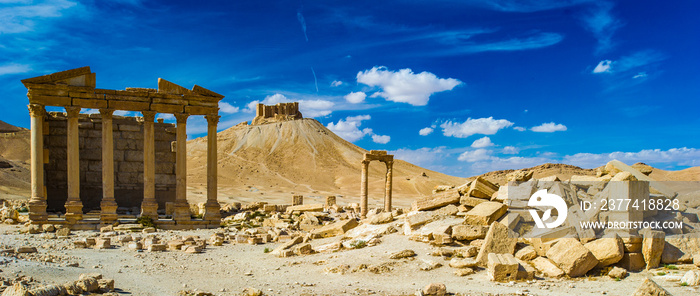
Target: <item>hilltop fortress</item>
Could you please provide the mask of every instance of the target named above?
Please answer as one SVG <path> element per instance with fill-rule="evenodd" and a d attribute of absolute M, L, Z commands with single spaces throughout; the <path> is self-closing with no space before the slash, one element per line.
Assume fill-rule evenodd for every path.
<path fill-rule="evenodd" d="M 251 123 L 254 125 L 258 125 L 262 124 L 300 119 L 303 119 L 301 112 L 299 112 L 299 102 L 293 102 L 291 103 L 279 103 L 275 105 L 270 105 L 258 104 L 256 110 L 256 116 Z"/>

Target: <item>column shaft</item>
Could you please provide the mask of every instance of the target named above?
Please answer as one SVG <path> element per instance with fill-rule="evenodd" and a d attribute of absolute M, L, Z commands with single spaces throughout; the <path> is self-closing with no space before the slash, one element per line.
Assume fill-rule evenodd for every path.
<path fill-rule="evenodd" d="M 368 171 L 369 161 L 363 159 L 362 164 L 361 189 L 361 195 L 360 210 L 361 218 L 365 219 L 368 211 Z"/>
<path fill-rule="evenodd" d="M 39 223 L 47 221 L 47 216 L 46 209 L 47 205 L 46 196 L 44 196 L 44 176 L 43 133 L 43 126 L 45 110 L 43 105 L 33 104 L 28 105 L 31 118 L 31 197 L 28 205 L 29 209 L 29 217 L 31 221 Z"/>
<path fill-rule="evenodd" d="M 187 135 L 186 134 L 186 122 L 189 114 L 179 113 L 175 115 L 177 121 L 176 134 L 176 199 L 174 208 L 173 219 L 177 221 L 187 221 L 191 220 L 190 212 L 186 197 L 187 193 L 187 174 L 186 163 L 187 159 L 186 142 Z"/>
<path fill-rule="evenodd" d="M 207 201 L 205 205 L 205 209 L 204 220 L 217 222 L 221 219 L 220 208 L 217 195 L 218 185 L 217 154 L 217 126 L 220 116 L 213 114 L 205 116 L 208 122 L 207 147 Z"/>
<path fill-rule="evenodd" d="M 114 223 L 117 219 L 116 209 L 118 208 L 114 196 L 114 162 L 113 153 L 114 147 L 112 118 L 114 110 L 112 109 L 100 109 L 102 124 L 102 176 L 103 196 L 100 204 L 101 210 L 101 221 L 106 224 Z"/>
<path fill-rule="evenodd" d="M 147 216 L 154 220 L 158 219 L 157 209 L 159 208 L 155 196 L 155 144 L 154 127 L 155 111 L 142 111 L 144 122 L 144 181 L 144 198 L 141 205 L 141 216 Z"/>
<path fill-rule="evenodd" d="M 387 212 L 391 212 L 392 210 L 392 197 L 393 169 L 393 161 L 389 161 L 385 163 L 387 168 L 385 183 L 385 190 L 384 211 Z"/>
<path fill-rule="evenodd" d="M 79 168 L 80 164 L 79 159 L 79 115 L 81 108 L 79 107 L 72 106 L 65 108 L 68 116 L 67 123 L 67 185 L 68 197 L 65 206 L 66 210 L 65 219 L 70 223 L 74 223 L 77 221 L 82 220 L 82 210 L 83 206 L 80 197 L 80 172 Z"/>

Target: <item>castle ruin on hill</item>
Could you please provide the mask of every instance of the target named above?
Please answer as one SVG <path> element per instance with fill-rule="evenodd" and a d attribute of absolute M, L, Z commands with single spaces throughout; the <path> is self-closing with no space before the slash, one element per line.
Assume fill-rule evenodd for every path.
<path fill-rule="evenodd" d="M 252 122 L 253 125 L 257 125 L 276 122 L 287 121 L 291 120 L 302 119 L 302 114 L 299 110 L 299 102 L 292 102 L 290 103 L 279 103 L 275 105 L 270 105 L 258 104 L 256 110 L 256 116 Z"/>

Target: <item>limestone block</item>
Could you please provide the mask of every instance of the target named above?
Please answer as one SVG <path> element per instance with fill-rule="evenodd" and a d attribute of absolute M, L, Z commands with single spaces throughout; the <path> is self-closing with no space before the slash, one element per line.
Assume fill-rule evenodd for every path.
<path fill-rule="evenodd" d="M 450 267 L 457 268 L 474 268 L 478 266 L 479 264 L 480 263 L 473 258 L 459 258 L 455 257 L 450 260 L 449 265 Z"/>
<path fill-rule="evenodd" d="M 456 240 L 468 240 L 481 239 L 485 238 L 488 228 L 487 226 L 475 225 L 465 224 L 460 225 L 454 225 L 452 228 L 452 238 Z"/>
<path fill-rule="evenodd" d="M 480 266 L 485 267 L 488 260 L 488 254 L 492 253 L 507 254 L 513 254 L 517 240 L 507 227 L 499 223 L 492 223 L 486 235 L 476 259 Z"/>
<path fill-rule="evenodd" d="M 527 261 L 531 260 L 537 257 L 537 254 L 533 246 L 527 246 L 515 252 L 515 257 L 518 259 L 522 260 Z"/>
<path fill-rule="evenodd" d="M 511 212 L 501 218 L 498 222 L 505 225 L 506 226 L 510 229 L 515 230 L 522 219 L 521 218 L 520 214 L 512 212 Z"/>
<path fill-rule="evenodd" d="M 273 255 L 280 256 L 282 252 L 282 251 L 291 249 L 294 245 L 302 243 L 303 239 L 302 237 L 298 236 L 297 237 L 290 239 L 290 240 L 274 249 L 271 253 Z"/>
<path fill-rule="evenodd" d="M 168 113 L 172 114 L 179 113 L 183 113 L 184 111 L 184 107 L 183 105 L 163 104 L 158 103 L 155 103 L 151 104 L 151 110 L 155 111 L 159 113 Z"/>
<path fill-rule="evenodd" d="M 406 216 L 404 225 L 409 227 L 411 229 L 415 228 L 419 226 L 427 223 L 431 221 L 435 218 L 434 214 L 430 212 L 412 212 L 414 213 L 410 213 Z"/>
<path fill-rule="evenodd" d="M 594 255 L 576 239 L 572 238 L 563 238 L 549 249 L 546 253 L 547 257 L 555 263 L 569 276 L 574 277 L 585 275 L 590 270 L 594 268 L 598 263 L 598 261 Z"/>
<path fill-rule="evenodd" d="M 624 254 L 624 245 L 621 238 L 615 234 L 613 237 L 606 237 L 602 238 L 589 242 L 584 245 L 595 257 L 599 262 L 596 267 L 601 268 L 610 265 L 614 264 L 621 260 Z"/>
<path fill-rule="evenodd" d="M 164 251 L 168 250 L 167 249 L 167 246 L 164 244 L 150 244 L 147 249 L 148 249 L 149 252 Z"/>
<path fill-rule="evenodd" d="M 497 186 L 481 177 L 477 177 L 471 184 L 467 193 L 468 196 L 478 197 L 483 198 L 490 199 L 494 193 L 498 191 L 498 186 Z"/>
<path fill-rule="evenodd" d="M 314 234 L 323 237 L 330 237 L 343 234 L 351 229 L 356 227 L 359 223 L 354 219 L 346 219 L 348 220 L 343 220 L 330 224 L 324 226 L 319 229 L 313 231 Z"/>
<path fill-rule="evenodd" d="M 631 296 L 671 296 L 673 295 L 661 287 L 649 278 L 645 278 L 641 285 L 637 288 Z"/>
<path fill-rule="evenodd" d="M 490 253 L 488 256 L 488 263 L 487 270 L 490 277 L 492 281 L 505 282 L 513 281 L 517 280 L 519 264 L 518 262 L 512 254 L 503 254 Z"/>
<path fill-rule="evenodd" d="M 2 296 L 31 296 L 34 295 L 30 293 L 28 289 L 23 283 L 19 282 L 17 282 L 11 286 L 5 289 L 5 290 L 2 294 Z"/>
<path fill-rule="evenodd" d="M 683 276 L 679 282 L 684 283 L 689 286 L 696 286 L 700 284 L 700 270 L 688 270 Z"/>
<path fill-rule="evenodd" d="M 620 161 L 616 160 L 611 160 L 605 167 L 611 166 L 620 171 L 624 171 L 629 172 L 638 180 L 643 181 L 647 181 L 651 187 L 655 189 L 668 198 L 674 198 L 677 194 L 675 191 L 662 182 L 657 181 L 645 175 L 641 172 L 632 167 L 627 165 Z"/>
<path fill-rule="evenodd" d="M 301 244 L 294 246 L 294 253 L 297 255 L 305 255 L 312 254 L 314 251 L 312 247 L 309 243 L 303 243 L 305 244 Z"/>
<path fill-rule="evenodd" d="M 111 248 L 111 239 L 107 237 L 105 238 L 96 238 L 95 240 L 95 244 L 94 248 L 97 249 L 106 249 Z"/>
<path fill-rule="evenodd" d="M 642 253 L 625 253 L 620 261 L 616 265 L 620 267 L 624 268 L 630 271 L 639 271 L 645 268 L 646 264 L 643 257 Z"/>
<path fill-rule="evenodd" d="M 529 180 L 533 177 L 534 171 L 528 171 L 518 170 L 513 172 L 506 174 L 506 178 L 508 182 L 514 181 L 517 182 L 524 182 Z"/>
<path fill-rule="evenodd" d="M 507 208 L 504 204 L 496 202 L 485 202 L 478 205 L 471 210 L 466 213 L 465 218 L 465 224 L 482 225 L 489 225 L 498 219 L 507 212 Z"/>
<path fill-rule="evenodd" d="M 665 234 L 663 231 L 653 230 L 647 230 L 640 231 L 643 235 L 642 252 L 646 266 L 646 269 L 656 268 L 659 265 L 665 244 Z"/>
<path fill-rule="evenodd" d="M 394 218 L 393 219 L 393 214 L 390 212 L 383 212 L 373 216 L 368 219 L 368 223 L 371 224 L 382 224 L 392 222 Z"/>
<path fill-rule="evenodd" d="M 564 276 L 566 274 L 559 267 L 550 260 L 544 257 L 537 257 L 531 261 L 534 267 L 539 271 L 546 277 L 556 278 Z"/>
<path fill-rule="evenodd" d="M 427 296 L 442 296 L 446 295 L 446 288 L 445 284 L 441 283 L 431 283 L 423 288 L 422 293 L 422 295 Z"/>
<path fill-rule="evenodd" d="M 608 276 L 611 278 L 616 279 L 623 279 L 627 277 L 628 275 L 628 271 L 623 268 L 618 267 L 614 267 L 608 272 Z"/>
<path fill-rule="evenodd" d="M 426 198 L 414 201 L 412 204 L 412 211 L 421 211 L 430 210 L 442 207 L 451 204 L 457 204 L 460 200 L 460 196 L 457 190 L 458 189 L 454 189 L 439 193 L 438 193 Z"/>
<path fill-rule="evenodd" d="M 530 280 L 535 278 L 535 273 L 536 275 L 537 271 L 533 266 L 522 260 L 516 259 L 519 265 L 518 268 L 517 280 Z"/>
<path fill-rule="evenodd" d="M 416 256 L 416 254 L 413 250 L 407 249 L 405 250 L 404 250 L 392 253 L 389 257 L 389 259 L 402 259 Z"/>
<path fill-rule="evenodd" d="M 28 246 L 20 246 L 16 248 L 15 253 L 21 254 L 22 253 L 36 253 L 37 251 L 36 247 Z"/>
<path fill-rule="evenodd" d="M 468 258 L 476 256 L 478 252 L 478 248 L 474 246 L 464 246 L 466 247 L 462 247 L 454 249 L 453 252 L 454 256 L 455 256 L 463 258 Z"/>
<path fill-rule="evenodd" d="M 292 206 L 288 207 L 286 211 L 287 213 L 298 212 L 302 212 L 300 213 L 307 212 L 322 212 L 324 209 L 324 204 L 319 203 L 317 204 L 300 205 Z"/>
<path fill-rule="evenodd" d="M 466 195 L 460 197 L 459 202 L 460 204 L 468 207 L 472 207 L 472 208 L 484 202 L 489 201 L 488 199 L 479 198 L 475 197 L 467 196 Z M 503 188 L 507 186 L 504 186 L 500 188 Z"/>

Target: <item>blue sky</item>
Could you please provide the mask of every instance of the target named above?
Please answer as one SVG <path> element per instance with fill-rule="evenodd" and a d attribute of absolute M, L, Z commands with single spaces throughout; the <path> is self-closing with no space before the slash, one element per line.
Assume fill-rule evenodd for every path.
<path fill-rule="evenodd" d="M 399 158 L 445 173 L 465 177 L 493 170 L 522 168 L 549 162 L 562 162 L 592 169 L 614 158 L 630 163 L 642 161 L 664 169 L 678 169 L 700 165 L 700 39 L 697 1 L 564 1 L 488 1 L 484 0 L 386 1 L 154 1 L 0 0 L 0 83 L 4 108 L 2 120 L 14 125 L 29 127 L 26 90 L 18 80 L 87 65 L 97 74 L 98 88 L 155 87 L 158 76 L 189 88 L 195 83 L 227 96 L 222 100 L 220 130 L 254 117 L 252 105 L 300 100 L 303 116 L 315 118 L 342 137 L 364 148 L 389 150 Z M 192 117 L 188 122 L 189 137 L 201 136 L 207 130 L 204 118 Z"/>

